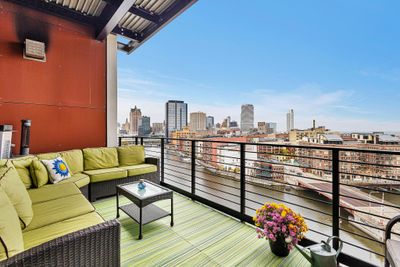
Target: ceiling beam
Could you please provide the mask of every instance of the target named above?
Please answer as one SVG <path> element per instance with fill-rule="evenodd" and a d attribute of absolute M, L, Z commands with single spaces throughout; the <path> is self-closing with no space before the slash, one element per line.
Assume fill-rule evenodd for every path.
<path fill-rule="evenodd" d="M 101 16 L 103 20 L 98 29 L 96 35 L 96 39 L 99 40 L 104 40 L 107 36 L 109 34 L 116 28 L 119 22 L 134 4 L 135 0 L 124 0 L 122 1 L 121 0 L 113 2 L 113 4 L 108 4 L 103 12 L 106 14 L 101 14 Z"/>
<path fill-rule="evenodd" d="M 126 38 L 140 42 L 143 41 L 143 35 L 140 33 L 135 32 L 128 29 L 117 26 L 117 27 L 114 28 L 112 32 L 113 33 L 126 37 Z"/>
<path fill-rule="evenodd" d="M 33 9 L 52 15 L 55 15 L 63 18 L 72 19 L 87 25 L 96 26 L 98 22 L 98 17 L 90 16 L 61 5 L 57 4 L 53 2 L 48 2 L 41 0 L 8 0 L 8 1 Z"/>
<path fill-rule="evenodd" d="M 138 16 L 143 18 L 147 20 L 157 24 L 161 22 L 161 17 L 153 12 L 150 12 L 144 9 L 139 6 L 132 6 L 129 11 L 131 13 Z"/>

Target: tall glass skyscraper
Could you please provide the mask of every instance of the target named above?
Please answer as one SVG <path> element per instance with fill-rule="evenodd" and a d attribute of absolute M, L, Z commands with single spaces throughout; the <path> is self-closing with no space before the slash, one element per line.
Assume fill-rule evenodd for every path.
<path fill-rule="evenodd" d="M 187 124 L 188 112 L 188 108 L 187 103 L 184 103 L 184 101 L 173 100 L 169 100 L 166 104 L 166 116 L 165 135 L 167 138 L 171 136 L 171 131 L 182 130 Z"/>
<path fill-rule="evenodd" d="M 241 118 L 240 127 L 242 132 L 249 132 L 253 127 L 254 129 L 254 106 L 251 104 L 245 104 L 241 106 Z"/>
<path fill-rule="evenodd" d="M 287 132 L 289 132 L 294 129 L 295 125 L 294 127 L 294 112 L 292 108 L 286 115 L 287 117 L 286 122 L 287 120 Z"/>

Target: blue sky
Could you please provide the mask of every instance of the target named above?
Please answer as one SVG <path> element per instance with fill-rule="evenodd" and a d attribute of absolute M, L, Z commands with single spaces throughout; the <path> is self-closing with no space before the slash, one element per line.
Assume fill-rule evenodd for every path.
<path fill-rule="evenodd" d="M 310 127 L 312 119 L 316 119 L 318 125 L 324 125 L 331 129 L 347 131 L 358 130 L 362 131 L 373 130 L 400 131 L 400 15 L 400 1 L 368 0 L 346 0 L 324 1 L 315 0 L 291 1 L 200 0 L 129 56 L 120 52 L 118 56 L 119 102 L 118 121 L 124 121 L 129 112 L 129 108 L 136 105 L 142 109 L 142 113 L 151 117 L 152 122 L 162 122 L 164 118 L 164 103 L 171 98 L 188 102 L 190 112 L 203 111 L 215 117 L 217 122 L 229 115 L 239 122 L 241 104 L 248 103 L 255 104 L 255 121 L 273 121 L 278 123 L 278 128 L 284 130 L 287 109 L 295 109 L 295 126 L 299 128 Z"/>

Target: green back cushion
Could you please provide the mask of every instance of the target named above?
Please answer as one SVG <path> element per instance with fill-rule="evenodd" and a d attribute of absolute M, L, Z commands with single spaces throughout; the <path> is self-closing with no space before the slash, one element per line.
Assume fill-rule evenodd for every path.
<path fill-rule="evenodd" d="M 120 166 L 127 166 L 141 164 L 145 162 L 145 155 L 144 146 L 134 145 L 132 146 L 122 146 L 117 148 L 119 161 Z"/>
<path fill-rule="evenodd" d="M 37 154 L 36 157 L 41 160 L 51 160 L 56 158 L 60 156 L 60 153 L 54 152 L 56 153 L 49 153 Z"/>
<path fill-rule="evenodd" d="M 84 164 L 85 170 L 89 170 L 109 168 L 116 167 L 119 165 L 118 160 L 117 148 L 109 148 L 103 147 L 101 148 L 89 148 L 83 149 L 84 160 Z"/>
<path fill-rule="evenodd" d="M 23 183 L 20 179 L 17 172 L 14 167 L 2 166 L 0 168 L 0 186 L 4 191 L 7 195 L 16 210 L 21 222 L 21 227 L 24 228 L 29 225 L 32 220 L 33 216 L 32 203 L 28 193 Z"/>
<path fill-rule="evenodd" d="M 32 178 L 32 182 L 34 186 L 34 187 L 38 188 L 42 186 L 47 184 L 49 181 L 48 173 L 46 168 L 40 160 L 36 159 L 34 160 L 33 160 L 30 166 L 30 173 Z"/>
<path fill-rule="evenodd" d="M 25 156 L 27 157 L 15 158 L 17 159 L 12 159 L 12 163 L 14 166 L 19 175 L 20 178 L 27 189 L 32 187 L 32 181 L 30 175 L 30 166 L 33 159 L 35 159 L 35 157 L 33 156 Z"/>
<path fill-rule="evenodd" d="M 22 233 L 21 229 L 19 225 L 19 221 L 17 213 L 10 200 L 4 190 L 0 186 L 0 240 L 1 238 L 0 247 L 0 261 L 5 259 L 21 252 L 24 250 L 24 245 Z"/>
<path fill-rule="evenodd" d="M 84 163 L 82 150 L 71 150 L 69 151 L 61 152 L 61 156 L 66 162 L 69 168 L 71 173 L 74 174 L 79 173 L 84 171 Z"/>

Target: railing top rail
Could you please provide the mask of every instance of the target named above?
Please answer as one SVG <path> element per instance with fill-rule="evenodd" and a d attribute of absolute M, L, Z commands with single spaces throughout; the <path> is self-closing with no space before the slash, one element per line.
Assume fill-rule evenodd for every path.
<path fill-rule="evenodd" d="M 256 143 L 248 142 L 232 141 L 228 141 L 205 139 L 182 138 L 158 137 L 153 137 L 131 136 L 120 136 L 119 139 L 128 138 L 139 138 L 157 140 L 162 140 L 162 139 L 166 140 L 189 141 L 206 142 L 213 143 L 234 144 L 241 145 L 239 144 L 252 145 L 262 146 L 283 147 L 287 147 L 292 148 L 320 150 L 333 151 L 335 150 L 347 152 L 368 153 L 375 154 L 398 155 L 400 156 L 400 151 L 383 150 L 365 149 L 351 148 L 343 147 L 321 146 L 312 145 L 308 146 L 304 145 L 282 144 L 266 143 Z"/>

